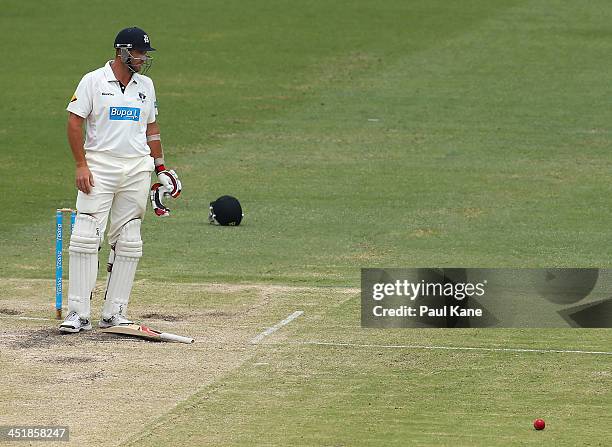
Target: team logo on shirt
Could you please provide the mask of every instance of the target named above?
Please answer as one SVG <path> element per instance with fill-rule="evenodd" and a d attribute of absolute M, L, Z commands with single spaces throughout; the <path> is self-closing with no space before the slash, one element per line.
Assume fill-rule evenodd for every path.
<path fill-rule="evenodd" d="M 77 100 L 77 99 L 76 95 L 73 95 L 70 101 L 71 103 Z"/>
<path fill-rule="evenodd" d="M 138 95 L 139 93 L 139 100 L 143 103 L 145 102 L 146 96 L 143 92 L 139 92 Z"/>
<path fill-rule="evenodd" d="M 110 111 L 109 118 L 111 120 L 126 120 L 139 121 L 140 115 L 140 108 L 130 107 L 110 107 Z"/>

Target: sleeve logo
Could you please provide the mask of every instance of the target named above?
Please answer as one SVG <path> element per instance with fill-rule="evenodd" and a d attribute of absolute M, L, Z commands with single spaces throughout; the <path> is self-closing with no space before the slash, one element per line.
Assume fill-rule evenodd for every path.
<path fill-rule="evenodd" d="M 76 95 L 73 95 L 70 101 L 70 103 L 77 101 L 77 99 Z"/>

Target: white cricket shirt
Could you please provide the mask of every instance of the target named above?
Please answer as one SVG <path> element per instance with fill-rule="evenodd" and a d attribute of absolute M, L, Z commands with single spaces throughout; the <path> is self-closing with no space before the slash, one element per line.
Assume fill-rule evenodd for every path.
<path fill-rule="evenodd" d="M 156 98 L 153 82 L 149 77 L 134 73 L 123 94 L 120 85 L 111 68 L 109 60 L 105 66 L 83 76 L 67 108 L 68 111 L 86 119 L 86 136 L 84 144 L 84 149 L 89 152 L 105 152 L 118 157 L 138 157 L 151 154 L 146 139 L 146 132 L 147 124 L 155 122 L 157 113 Z"/>

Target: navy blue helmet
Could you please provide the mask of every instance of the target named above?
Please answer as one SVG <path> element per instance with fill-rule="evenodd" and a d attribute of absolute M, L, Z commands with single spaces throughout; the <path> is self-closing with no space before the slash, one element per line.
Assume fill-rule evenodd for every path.
<path fill-rule="evenodd" d="M 137 27 L 130 27 L 122 30 L 118 33 L 115 39 L 114 45 L 115 49 L 120 48 L 133 49 L 145 52 L 146 51 L 155 51 L 155 49 L 151 47 L 149 37 L 145 31 Z"/>
<path fill-rule="evenodd" d="M 209 213 L 209 223 L 218 224 L 224 226 L 239 226 L 244 216 L 240 202 L 234 197 L 228 195 L 220 196 L 217 200 L 210 202 Z"/>

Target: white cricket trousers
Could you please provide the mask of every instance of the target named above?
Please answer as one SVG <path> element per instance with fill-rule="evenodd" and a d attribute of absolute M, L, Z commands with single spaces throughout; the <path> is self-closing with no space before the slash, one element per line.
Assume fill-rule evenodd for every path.
<path fill-rule="evenodd" d="M 100 227 L 101 245 L 110 216 L 108 240 L 111 245 L 115 244 L 124 225 L 131 220 L 137 218 L 143 219 L 145 213 L 151 185 L 151 173 L 154 169 L 153 157 L 147 156 L 132 158 L 117 157 L 106 153 L 95 152 L 86 154 L 87 163 L 93 176 L 94 186 L 88 195 L 78 190 L 76 206 L 78 212 L 92 215 L 98 220 Z"/>

